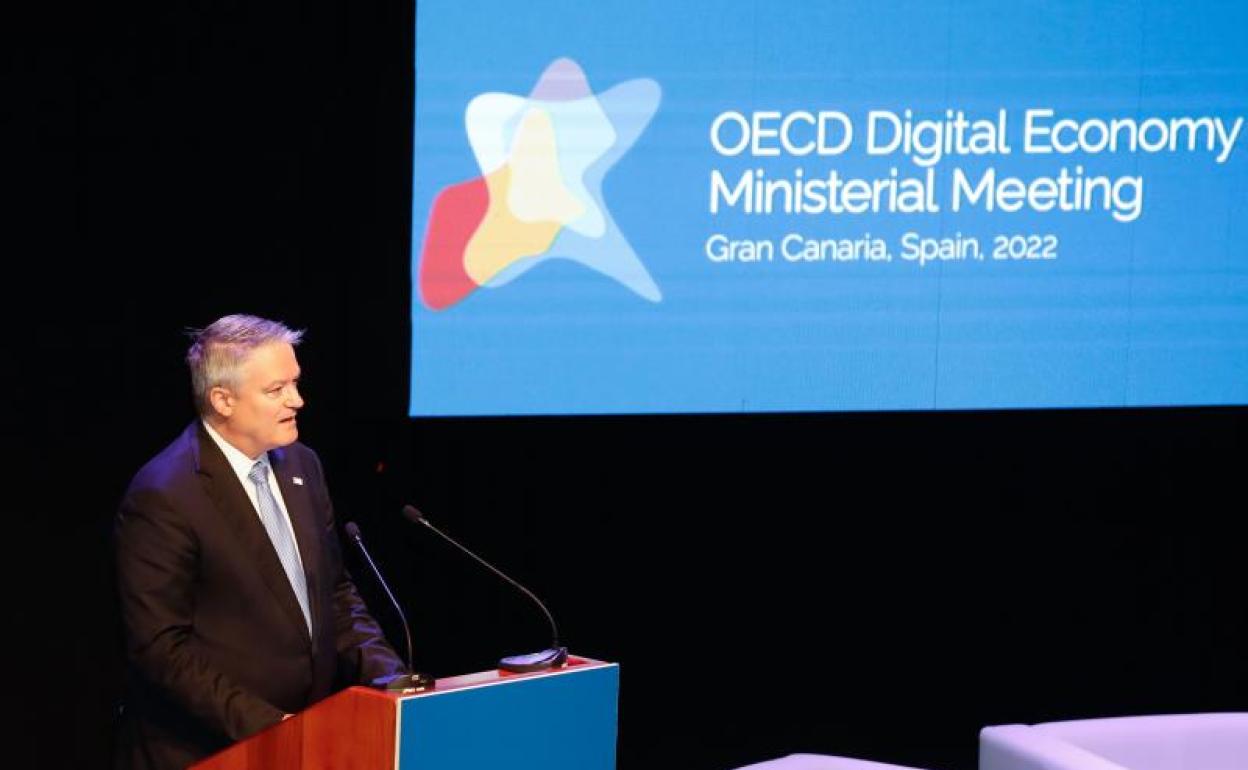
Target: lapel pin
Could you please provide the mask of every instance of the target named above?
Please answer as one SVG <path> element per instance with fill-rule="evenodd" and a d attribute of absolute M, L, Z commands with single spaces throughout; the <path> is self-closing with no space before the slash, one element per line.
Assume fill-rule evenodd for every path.
<path fill-rule="evenodd" d="M 296 477 L 292 477 L 292 480 L 295 485 L 299 485 L 302 486 L 303 484 L 303 479 L 300 477 L 294 476 Z"/>

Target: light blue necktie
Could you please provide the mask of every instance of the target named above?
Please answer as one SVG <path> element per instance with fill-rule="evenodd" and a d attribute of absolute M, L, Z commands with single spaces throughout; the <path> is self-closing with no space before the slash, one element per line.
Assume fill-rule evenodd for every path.
<path fill-rule="evenodd" d="M 247 477 L 255 484 L 260 517 L 293 589 L 311 633 L 311 623 L 305 576 L 300 565 L 295 542 L 289 529 L 282 520 L 284 516 L 269 486 L 266 465 L 258 461 L 253 466 Z"/>

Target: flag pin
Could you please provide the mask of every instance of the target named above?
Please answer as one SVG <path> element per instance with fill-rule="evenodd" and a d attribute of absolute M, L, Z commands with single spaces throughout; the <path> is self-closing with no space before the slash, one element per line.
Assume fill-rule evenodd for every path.
<path fill-rule="evenodd" d="M 303 479 L 300 477 L 295 476 L 297 477 L 292 477 L 292 480 L 295 485 L 299 485 L 302 486 L 303 484 Z"/>

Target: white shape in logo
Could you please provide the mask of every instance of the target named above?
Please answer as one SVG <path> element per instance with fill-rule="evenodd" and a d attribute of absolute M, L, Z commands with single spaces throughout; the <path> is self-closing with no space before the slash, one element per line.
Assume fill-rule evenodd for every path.
<path fill-rule="evenodd" d="M 505 203 L 514 216 L 524 222 L 556 222 L 563 226 L 550 249 L 540 255 L 515 261 L 488 281 L 487 287 L 502 286 L 547 259 L 564 257 L 610 277 L 649 301 L 661 301 L 661 292 L 611 217 L 602 198 L 602 181 L 608 171 L 636 141 L 655 114 L 662 96 L 657 82 L 646 78 L 627 81 L 595 96 L 579 66 L 569 59 L 559 59 L 546 68 L 528 98 L 506 93 L 486 93 L 472 99 L 465 113 L 465 127 L 472 150 L 483 175 L 488 175 L 509 163 L 514 177 Z M 569 206 L 569 201 L 544 199 L 534 191 L 552 189 L 539 175 L 535 182 L 525 181 L 529 174 L 554 165 L 565 189 L 578 206 Z M 523 141 L 526 130 L 533 130 L 535 113 L 545 119 L 535 122 L 540 131 L 547 122 L 553 128 L 555 157 L 552 165 L 547 143 Z"/>

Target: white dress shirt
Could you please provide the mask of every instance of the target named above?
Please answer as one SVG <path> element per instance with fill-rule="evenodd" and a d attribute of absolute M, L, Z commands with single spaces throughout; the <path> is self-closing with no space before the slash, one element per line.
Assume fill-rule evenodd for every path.
<path fill-rule="evenodd" d="M 299 544 L 291 520 L 267 453 L 263 453 L 259 458 L 249 458 L 241 451 L 228 442 L 205 421 L 202 422 L 209 435 L 221 450 L 241 483 L 259 520 L 258 493 L 255 485 L 248 477 L 252 468 L 258 460 L 265 466 L 269 487 L 282 514 L 281 519 L 288 529 L 293 542 Z M 301 554 L 297 546 L 295 552 L 301 571 L 303 568 Z"/>

